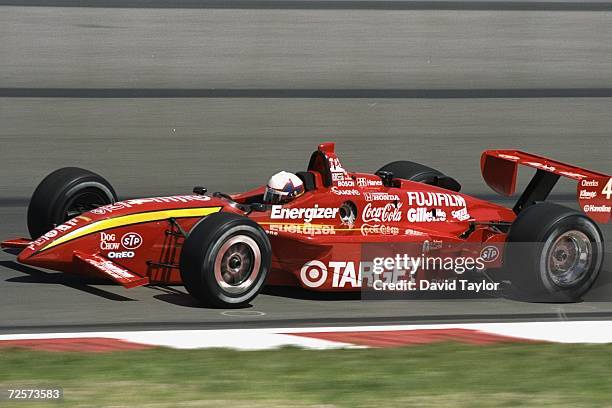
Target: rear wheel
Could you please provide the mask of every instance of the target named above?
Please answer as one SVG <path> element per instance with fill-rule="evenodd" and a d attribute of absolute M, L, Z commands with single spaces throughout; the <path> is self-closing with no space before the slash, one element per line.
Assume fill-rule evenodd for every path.
<path fill-rule="evenodd" d="M 233 308 L 245 306 L 259 293 L 265 281 L 271 262 L 271 247 L 267 236 L 260 226 L 248 218 L 236 214 L 221 212 L 209 216 L 201 221 L 192 229 L 183 246 L 180 259 L 180 269 L 182 280 L 188 292 L 202 303 L 214 307 Z"/>
<path fill-rule="evenodd" d="M 603 263 L 604 250 L 602 234 L 597 225 L 585 215 L 574 210 L 552 203 L 540 203 L 531 206 L 521 212 L 512 225 L 508 234 L 506 251 L 504 264 L 513 284 L 519 291 L 518 296 L 526 300 L 533 301 L 573 302 L 579 300 L 592 286 L 598 276 Z"/>
<path fill-rule="evenodd" d="M 73 167 L 67 167 L 55 171 L 43 179 L 34 192 L 31 198 L 28 209 L 28 229 L 32 238 L 37 238 L 58 225 L 80 214 L 101 206 L 115 202 L 117 198 L 115 191 L 108 181 L 99 175 L 84 169 Z"/>

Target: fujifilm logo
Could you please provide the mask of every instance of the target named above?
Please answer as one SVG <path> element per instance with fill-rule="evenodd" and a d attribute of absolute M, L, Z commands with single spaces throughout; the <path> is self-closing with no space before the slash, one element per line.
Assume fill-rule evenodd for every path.
<path fill-rule="evenodd" d="M 332 219 L 336 217 L 339 210 L 338 208 L 329 208 L 319 207 L 316 203 L 315 206 L 310 208 L 284 208 L 280 205 L 272 205 L 271 218 L 274 219 L 293 219 L 291 220 L 303 219 L 305 223 L 309 223 L 315 219 Z"/>

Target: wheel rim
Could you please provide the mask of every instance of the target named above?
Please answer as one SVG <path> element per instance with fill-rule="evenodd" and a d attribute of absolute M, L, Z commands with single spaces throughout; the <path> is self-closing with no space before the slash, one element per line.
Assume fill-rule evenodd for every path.
<path fill-rule="evenodd" d="M 562 234 L 555 239 L 547 253 L 547 269 L 548 275 L 554 284 L 563 287 L 571 286 L 585 277 L 592 263 L 593 255 L 592 245 L 587 235 L 580 231 L 572 230 Z"/>
<path fill-rule="evenodd" d="M 261 262 L 261 254 L 258 244 L 251 238 L 244 235 L 237 235 L 228 239 L 221 247 L 217 253 L 214 265 L 214 272 L 216 281 L 220 288 L 226 292 L 233 294 L 241 294 L 248 291 L 259 275 Z"/>
<path fill-rule="evenodd" d="M 94 209 L 111 203 L 108 197 L 102 191 L 90 190 L 92 189 L 79 192 L 69 199 L 64 210 L 62 223 L 77 216 L 83 213 Z"/>

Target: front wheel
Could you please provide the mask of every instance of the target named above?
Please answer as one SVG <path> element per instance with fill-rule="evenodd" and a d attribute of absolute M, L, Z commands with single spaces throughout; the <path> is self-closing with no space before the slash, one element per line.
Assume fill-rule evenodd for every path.
<path fill-rule="evenodd" d="M 514 286 L 518 289 L 520 298 L 531 301 L 575 302 L 588 292 L 599 275 L 603 262 L 604 250 L 602 233 L 594 222 L 583 214 L 568 208 L 553 203 L 540 203 L 531 206 L 522 211 L 512 225 L 508 234 L 504 263 Z"/>
<path fill-rule="evenodd" d="M 104 205 L 113 203 L 118 199 L 115 191 L 109 182 L 101 176 L 88 170 L 74 167 L 67 167 L 56 170 L 43 179 L 34 192 L 29 203 L 27 219 L 28 229 L 32 238 L 36 239 L 56 226 L 83 213 Z"/>
<path fill-rule="evenodd" d="M 224 308 L 235 308 L 245 306 L 259 293 L 266 279 L 271 263 L 271 247 L 268 237 L 259 225 L 246 217 L 230 213 L 220 212 L 206 217 L 192 229 L 183 246 L 180 259 L 180 273 L 186 289 L 195 298 L 205 305 Z"/>

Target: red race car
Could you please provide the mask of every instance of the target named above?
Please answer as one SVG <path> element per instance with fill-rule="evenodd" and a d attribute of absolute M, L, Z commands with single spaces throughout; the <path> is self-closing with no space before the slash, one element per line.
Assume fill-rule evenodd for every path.
<path fill-rule="evenodd" d="M 461 187 L 456 180 L 422 164 L 406 161 L 391 162 L 372 174 L 345 171 L 336 155 L 333 143 L 322 143 L 312 155 L 306 172 L 276 174 L 266 185 L 244 193 L 230 195 L 218 192 L 208 195 L 204 187 L 194 187 L 194 194 L 118 201 L 113 187 L 100 175 L 78 168 L 63 168 L 48 175 L 34 191 L 28 210 L 28 228 L 32 239 L 13 239 L 2 242 L 2 247 L 19 249 L 18 262 L 75 274 L 106 277 L 128 288 L 150 283 L 183 284 L 189 293 L 204 304 L 219 307 L 240 307 L 252 300 L 265 284 L 298 286 L 318 291 L 405 290 L 449 289 L 464 276 L 480 276 L 493 283 L 509 275 L 512 285 L 535 300 L 574 301 L 586 293 L 600 273 L 604 252 L 603 236 L 596 222 L 608 223 L 611 211 L 612 177 L 523 152 L 511 150 L 488 150 L 482 154 L 481 168 L 484 179 L 493 190 L 506 196 L 514 193 L 519 164 L 537 169 L 533 178 L 512 209 L 459 193 Z M 581 212 L 544 201 L 561 175 L 577 181 Z M 450 261 L 451 267 L 436 263 L 436 259 Z"/>

